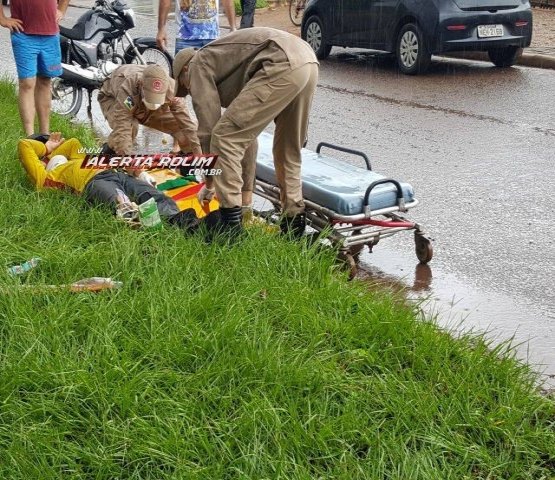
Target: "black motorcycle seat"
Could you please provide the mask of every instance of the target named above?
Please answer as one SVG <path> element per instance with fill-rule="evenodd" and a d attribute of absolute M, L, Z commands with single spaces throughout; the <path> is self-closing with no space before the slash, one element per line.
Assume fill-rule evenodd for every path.
<path fill-rule="evenodd" d="M 72 40 L 83 40 L 85 33 L 85 24 L 76 24 L 73 28 L 69 28 L 60 26 L 60 34 Z"/>

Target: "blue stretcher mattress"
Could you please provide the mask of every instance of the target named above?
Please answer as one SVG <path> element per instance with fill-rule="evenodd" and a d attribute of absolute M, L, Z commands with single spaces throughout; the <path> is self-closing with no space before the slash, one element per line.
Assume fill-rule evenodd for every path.
<path fill-rule="evenodd" d="M 368 186 L 373 182 L 387 177 L 364 168 L 358 167 L 325 155 L 316 153 L 306 149 L 302 149 L 302 185 L 304 198 L 329 209 L 341 215 L 354 215 L 363 213 L 363 207 L 364 195 Z M 272 153 L 273 135 L 263 132 L 258 138 L 259 146 L 256 173 L 257 178 L 273 185 L 277 185 Z M 376 186 L 370 194 L 370 205 L 372 210 L 376 210 L 396 206 L 396 187 L 390 183 Z M 409 184 L 401 182 L 405 203 L 413 201 L 414 197 L 413 187 Z"/>

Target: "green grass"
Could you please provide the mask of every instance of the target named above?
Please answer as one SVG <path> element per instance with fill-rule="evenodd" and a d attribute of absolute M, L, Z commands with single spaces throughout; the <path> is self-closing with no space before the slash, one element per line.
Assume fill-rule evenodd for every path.
<path fill-rule="evenodd" d="M 492 349 L 476 334 L 455 340 L 390 296 L 347 281 L 344 274 L 336 270 L 332 253 L 286 242 L 263 231 L 255 231 L 234 247 L 206 246 L 199 237 L 186 238 L 170 227 L 156 233 L 131 230 L 116 222 L 105 210 L 88 208 L 80 198 L 61 192 L 34 193 L 27 183 L 14 151 L 20 128 L 13 87 L 0 82 L 0 105 L 4 116 L 0 129 L 0 231 L 0 471 L 0 479 L 399 479 L 516 479 L 550 479 L 555 473 L 554 402 L 537 394 L 529 369 L 513 360 L 506 347 Z M 33 293 L 18 288 L 18 284 L 61 284 L 92 276 L 110 276 L 125 283 L 122 290 L 97 294 Z M 24 278 L 9 279 L 3 267 L 35 256 L 43 257 L 43 263 Z M 57 120 L 54 128 L 92 140 L 90 133 Z"/>
<path fill-rule="evenodd" d="M 241 5 L 240 0 L 234 0 L 234 4 L 236 15 L 241 15 L 242 13 Z M 266 0 L 256 0 L 256 8 L 263 8 L 268 7 L 268 1 Z"/>

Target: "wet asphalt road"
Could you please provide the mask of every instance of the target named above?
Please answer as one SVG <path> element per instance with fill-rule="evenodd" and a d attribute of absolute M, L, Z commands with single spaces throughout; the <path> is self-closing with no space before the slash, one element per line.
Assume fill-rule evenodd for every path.
<path fill-rule="evenodd" d="M 308 147 L 314 149 L 319 141 L 325 141 L 362 150 L 369 155 L 375 171 L 413 184 L 421 204 L 409 216 L 422 224 L 434 240 L 435 255 L 423 281 L 421 270 L 415 280 L 416 261 L 411 235 L 401 234 L 380 243 L 372 254 L 363 254 L 362 265 L 371 280 L 385 279 L 386 283 L 413 290 L 415 297 L 428 299 L 427 312 L 438 313 L 441 323 L 465 329 L 488 329 L 497 340 L 514 337 L 517 342 L 527 342 L 518 348 L 519 357 L 528 359 L 547 373 L 555 374 L 555 242 L 551 227 L 555 222 L 552 194 L 555 183 L 555 71 L 524 68 L 496 69 L 485 63 L 436 58 L 428 74 L 419 78 L 399 75 L 391 61 L 357 50 L 334 49 L 329 59 L 321 63 L 319 84 L 311 115 Z M 139 23 L 132 36 L 155 34 L 155 17 L 139 17 Z M 99 112 L 96 107 L 93 111 L 94 126 L 105 132 Z M 64 24 L 69 25 L 83 10 L 71 8 Z M 0 44 L 10 52 L 7 32 L 1 28 Z M 1 65 L 0 69 L 14 75 L 12 63 Z M 353 157 L 338 155 L 343 160 L 358 163 Z"/>
<path fill-rule="evenodd" d="M 417 78 L 401 76 L 390 66 L 379 66 L 372 60 L 339 54 L 322 64 L 319 88 L 311 119 L 311 144 L 325 140 L 362 149 L 371 156 L 376 171 L 412 182 L 422 203 L 414 213 L 436 240 L 437 255 L 433 264 L 465 276 L 479 284 L 513 295 L 526 297 L 538 306 L 554 309 L 555 287 L 552 281 L 555 259 L 555 242 L 550 227 L 555 219 L 552 196 L 555 177 L 553 166 L 555 154 L 555 72 L 534 69 L 518 68 L 502 71 L 483 63 L 441 61 L 434 64 L 429 75 Z"/>
<path fill-rule="evenodd" d="M 322 62 L 319 86 L 311 118 L 310 147 L 322 140 L 358 148 L 370 155 L 375 171 L 413 183 L 421 205 L 410 214 L 434 237 L 435 256 L 431 264 L 433 281 L 427 293 L 441 305 L 432 305 L 430 310 L 443 309 L 443 318 L 455 323 L 465 317 L 465 328 L 488 328 L 501 338 L 515 337 L 517 341 L 530 340 L 530 351 L 523 345 L 519 354 L 536 363 L 546 363 L 548 372 L 555 373 L 555 241 L 551 227 L 555 221 L 552 193 L 555 180 L 555 72 L 529 68 L 496 69 L 485 63 L 436 59 L 427 76 L 409 77 L 398 74 L 392 62 L 355 50 L 334 49 L 329 60 Z M 380 245 L 364 260 L 390 275 L 404 278 L 409 285 L 413 282 L 414 261 L 410 237 L 399 235 L 382 243 L 386 251 L 379 255 Z"/>

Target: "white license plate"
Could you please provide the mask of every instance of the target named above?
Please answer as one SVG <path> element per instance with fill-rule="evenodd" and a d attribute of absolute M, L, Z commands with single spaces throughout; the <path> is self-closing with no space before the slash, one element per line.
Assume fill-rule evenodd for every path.
<path fill-rule="evenodd" d="M 493 37 L 500 37 L 504 35 L 504 30 L 503 25 L 478 25 L 478 37 L 482 38 Z"/>

